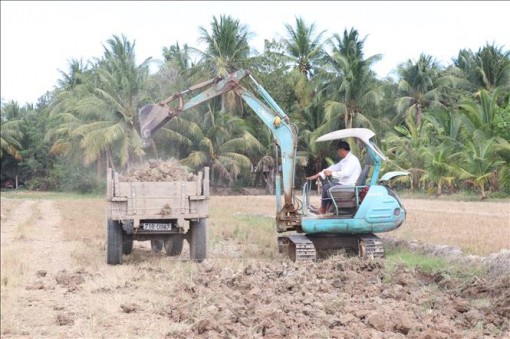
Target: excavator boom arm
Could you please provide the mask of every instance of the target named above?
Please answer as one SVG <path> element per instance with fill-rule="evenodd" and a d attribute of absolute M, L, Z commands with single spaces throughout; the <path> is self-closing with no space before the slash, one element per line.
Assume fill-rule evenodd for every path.
<path fill-rule="evenodd" d="M 277 231 L 282 232 L 300 229 L 300 215 L 293 204 L 293 192 L 297 144 L 297 134 L 295 128 L 290 124 L 287 116 L 265 90 L 262 86 L 258 84 L 246 70 L 238 70 L 224 78 L 218 77 L 194 86 L 182 92 L 173 95 L 157 104 L 149 105 L 142 107 L 139 112 L 140 131 L 145 144 L 149 146 L 151 136 L 171 119 L 179 114 L 215 97 L 219 96 L 232 90 L 246 102 L 268 128 L 272 131 L 276 142 L 280 147 L 284 204 L 281 206 L 281 198 L 278 188 L 276 193 L 277 207 Z M 255 83 L 257 90 L 267 104 L 265 104 L 252 93 L 241 86 L 239 81 L 248 76 Z M 185 102 L 183 95 L 204 88 L 202 92 Z M 177 101 L 176 107 L 170 107 L 168 103 Z M 279 177 L 277 173 L 277 186 L 279 181 Z"/>
<path fill-rule="evenodd" d="M 235 88 L 244 77 L 249 76 L 245 70 L 240 70 L 231 74 L 225 78 L 218 77 L 194 86 L 184 91 L 173 95 L 157 104 L 147 105 L 143 107 L 139 110 L 139 118 L 141 135 L 145 145 L 150 144 L 151 136 L 171 119 L 177 115 L 198 105 L 213 98 L 228 92 Z M 184 95 L 205 87 L 209 87 L 185 103 L 184 102 Z M 177 107 L 170 107 L 168 103 L 178 100 Z"/>

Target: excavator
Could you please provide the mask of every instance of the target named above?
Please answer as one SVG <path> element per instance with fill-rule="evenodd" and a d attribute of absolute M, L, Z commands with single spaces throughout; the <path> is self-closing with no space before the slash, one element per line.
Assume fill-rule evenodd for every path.
<path fill-rule="evenodd" d="M 153 134 L 174 117 L 211 99 L 232 91 L 243 100 L 272 132 L 281 173 L 275 174 L 276 219 L 276 231 L 281 234 L 278 238 L 278 249 L 280 253 L 288 255 L 293 261 L 304 261 L 315 260 L 339 251 L 348 251 L 363 257 L 384 257 L 384 249 L 382 241 L 375 233 L 388 232 L 401 226 L 406 217 L 406 211 L 395 191 L 390 187 L 389 182 L 392 178 L 408 175 L 406 171 L 390 172 L 379 178 L 382 161 L 388 160 L 372 139 L 376 135 L 373 131 L 363 128 L 354 128 L 338 130 L 319 137 L 316 142 L 325 142 L 350 138 L 355 138 L 366 149 L 366 159 L 360 176 L 355 186 L 333 186 L 328 193 L 332 201 L 327 214 L 314 213 L 312 186 L 312 181 L 307 181 L 301 189 L 302 198 L 297 197 L 294 185 L 298 137 L 296 126 L 290 123 L 289 118 L 269 94 L 254 78 L 247 70 L 240 69 L 225 76 L 220 76 L 193 86 L 158 103 L 144 106 L 139 110 L 140 132 L 145 145 L 150 145 Z M 252 92 L 240 83 L 245 79 L 251 80 Z M 373 170 L 369 181 L 367 175 Z"/>

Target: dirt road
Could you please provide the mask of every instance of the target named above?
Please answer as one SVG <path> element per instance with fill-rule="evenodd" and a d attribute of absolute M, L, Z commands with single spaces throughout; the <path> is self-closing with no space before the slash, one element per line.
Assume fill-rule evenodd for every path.
<path fill-rule="evenodd" d="M 213 338 L 263 337 L 272 338 L 401 338 L 506 338 L 510 337 L 510 276 L 499 277 L 493 281 L 475 276 L 462 280 L 440 273 L 434 275 L 401 266 L 393 270 L 387 269 L 383 260 L 368 261 L 338 256 L 317 263 L 295 264 L 284 258 L 259 260 L 216 258 L 212 256 L 201 264 L 180 260 L 173 260 L 161 254 L 150 253 L 149 247 L 143 244 L 138 245 L 122 266 L 107 266 L 104 259 L 104 242 L 66 240 L 61 216 L 55 201 L 2 199 L 1 235 L 2 271 L 1 338 L 36 337 L 57 337 L 109 338 L 113 337 L 188 338 L 196 337 Z"/>
<path fill-rule="evenodd" d="M 2 206 L 1 232 L 2 270 L 2 307 L 10 308 L 10 312 L 2 312 L 2 333 L 8 336 L 10 332 L 16 335 L 50 335 L 55 332 L 50 328 L 55 324 L 55 320 L 67 312 L 79 307 L 79 296 L 72 294 L 63 294 L 61 286 L 67 283 L 66 279 L 74 279 L 64 271 L 73 272 L 76 268 L 71 256 L 73 247 L 72 243 L 64 241 L 61 229 L 61 220 L 59 212 L 55 207 L 53 201 L 47 200 L 18 200 L 12 204 L 4 202 L 10 206 L 6 209 Z"/>

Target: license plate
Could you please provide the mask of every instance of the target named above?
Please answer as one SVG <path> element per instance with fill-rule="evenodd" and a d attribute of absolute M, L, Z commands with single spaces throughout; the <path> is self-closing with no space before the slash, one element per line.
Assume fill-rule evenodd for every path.
<path fill-rule="evenodd" d="M 143 223 L 143 229 L 149 231 L 164 231 L 171 230 L 172 228 L 172 224 L 164 223 Z"/>

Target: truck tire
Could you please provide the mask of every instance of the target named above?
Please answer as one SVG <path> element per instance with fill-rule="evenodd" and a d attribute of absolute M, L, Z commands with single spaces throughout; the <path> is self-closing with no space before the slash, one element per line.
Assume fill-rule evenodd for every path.
<path fill-rule="evenodd" d="M 134 240 L 133 239 L 132 234 L 131 236 L 124 233 L 123 236 L 122 251 L 124 255 L 128 255 L 131 254 L 133 247 Z"/>
<path fill-rule="evenodd" d="M 206 257 L 206 219 L 199 219 L 199 221 L 190 221 L 190 230 L 191 234 L 190 239 L 190 259 L 198 262 L 202 262 Z"/>
<path fill-rule="evenodd" d="M 161 252 L 163 247 L 163 240 L 151 240 L 151 248 L 152 252 L 157 253 Z"/>
<path fill-rule="evenodd" d="M 122 264 L 123 240 L 123 233 L 122 228 L 119 222 L 114 220 L 108 219 L 107 224 L 107 240 L 106 244 L 107 260 L 107 264 L 111 265 L 115 265 Z"/>
<path fill-rule="evenodd" d="M 178 236 L 180 237 L 175 237 L 167 239 L 164 242 L 164 247 L 167 255 L 170 256 L 177 256 L 181 254 L 183 249 L 183 237 Z"/>

